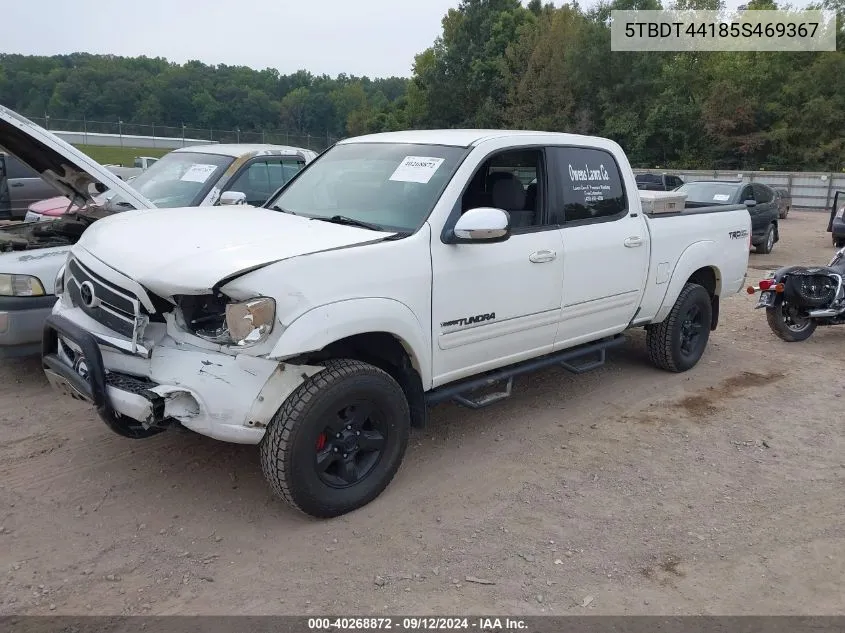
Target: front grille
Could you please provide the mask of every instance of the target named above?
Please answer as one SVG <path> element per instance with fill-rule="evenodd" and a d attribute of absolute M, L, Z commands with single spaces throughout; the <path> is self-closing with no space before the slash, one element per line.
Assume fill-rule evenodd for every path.
<path fill-rule="evenodd" d="M 83 265 L 76 259 L 71 257 L 68 263 L 65 284 L 73 305 L 80 308 L 90 317 L 112 330 L 130 339 L 134 338 L 137 319 L 144 312 L 138 299 L 132 292 L 118 287 L 98 276 Z"/>

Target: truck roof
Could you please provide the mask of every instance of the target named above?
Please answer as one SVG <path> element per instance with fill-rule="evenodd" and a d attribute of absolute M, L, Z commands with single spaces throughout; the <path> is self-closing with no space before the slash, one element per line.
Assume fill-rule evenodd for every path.
<path fill-rule="evenodd" d="M 531 136 L 544 136 L 566 143 L 576 143 L 597 138 L 582 135 L 543 131 L 492 129 L 438 129 L 434 130 L 413 130 L 381 133 L 359 136 L 342 140 L 338 144 L 359 143 L 387 143 L 410 144 L 425 144 L 467 147 L 473 146 L 487 140 L 510 137 Z"/>

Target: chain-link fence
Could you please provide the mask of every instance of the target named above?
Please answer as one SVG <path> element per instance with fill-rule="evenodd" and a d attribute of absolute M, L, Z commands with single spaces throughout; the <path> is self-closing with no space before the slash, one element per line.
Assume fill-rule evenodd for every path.
<path fill-rule="evenodd" d="M 211 128 L 200 128 L 188 125 L 174 126 L 129 123 L 121 121 L 115 122 L 94 121 L 85 119 L 68 119 L 56 118 L 45 115 L 40 117 L 28 117 L 33 122 L 53 132 L 69 133 L 73 135 L 71 142 L 79 144 L 156 148 L 172 148 L 203 143 L 263 143 L 281 145 L 288 145 L 321 151 L 339 140 L 328 133 L 324 135 L 301 134 L 279 129 L 259 131 L 226 130 Z"/>

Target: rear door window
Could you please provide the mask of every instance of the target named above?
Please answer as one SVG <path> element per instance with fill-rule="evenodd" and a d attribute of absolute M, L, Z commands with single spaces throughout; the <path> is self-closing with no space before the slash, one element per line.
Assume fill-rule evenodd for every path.
<path fill-rule="evenodd" d="M 557 181 L 557 199 L 551 202 L 553 221 L 558 224 L 578 222 L 603 221 L 620 218 L 627 212 L 628 202 L 620 170 L 613 156 L 608 151 L 592 148 L 570 147 L 554 147 L 549 150 L 554 159 L 552 175 Z"/>
<path fill-rule="evenodd" d="M 28 178 L 40 178 L 40 174 L 23 163 L 13 156 L 6 154 L 5 157 L 7 178 L 11 179 Z"/>
<path fill-rule="evenodd" d="M 753 187 L 754 192 L 754 196 L 757 202 L 763 204 L 772 202 L 773 198 L 772 191 L 770 188 L 756 183 Z"/>

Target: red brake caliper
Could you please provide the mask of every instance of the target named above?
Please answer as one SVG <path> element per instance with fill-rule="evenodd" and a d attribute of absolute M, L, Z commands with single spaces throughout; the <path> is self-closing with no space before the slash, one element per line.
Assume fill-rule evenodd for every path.
<path fill-rule="evenodd" d="M 325 433 L 321 433 L 318 437 L 316 443 L 316 450 L 321 451 L 325 448 L 327 437 Z"/>

